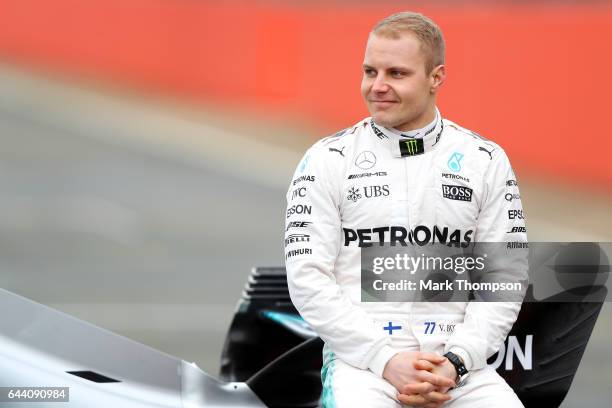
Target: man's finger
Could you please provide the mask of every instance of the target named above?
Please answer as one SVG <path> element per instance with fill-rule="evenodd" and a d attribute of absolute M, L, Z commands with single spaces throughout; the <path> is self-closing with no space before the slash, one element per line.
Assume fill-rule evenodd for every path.
<path fill-rule="evenodd" d="M 428 382 L 436 386 L 443 387 L 447 387 L 451 388 L 455 386 L 455 382 L 449 378 L 431 373 L 423 370 L 419 370 L 416 375 L 419 380 L 423 382 Z"/>
<path fill-rule="evenodd" d="M 424 405 L 423 408 L 439 408 L 445 403 L 441 402 L 439 403 L 429 403 Z"/>
<path fill-rule="evenodd" d="M 435 368 L 434 364 L 426 360 L 416 360 L 413 365 L 418 370 L 420 370 L 433 371 Z"/>
<path fill-rule="evenodd" d="M 404 394 L 410 395 L 411 394 L 426 394 L 432 392 L 437 388 L 433 384 L 426 382 L 417 383 L 409 384 L 403 387 L 402 392 Z"/>
<path fill-rule="evenodd" d="M 433 391 L 433 392 L 422 394 L 424 398 L 430 402 L 444 402 L 448 401 L 452 399 L 450 395 L 441 393 L 436 391 Z"/>
<path fill-rule="evenodd" d="M 444 362 L 447 358 L 436 353 L 430 352 L 420 352 L 418 356 L 418 359 L 426 360 L 437 364 Z"/>
<path fill-rule="evenodd" d="M 444 394 L 437 392 L 433 392 L 425 394 L 398 394 L 397 399 L 404 404 L 411 406 L 425 406 L 431 404 L 442 404 L 452 399 L 448 394 Z"/>
<path fill-rule="evenodd" d="M 398 394 L 397 397 L 400 402 L 406 405 L 414 407 L 420 407 L 430 403 L 430 402 L 421 395 L 417 394 L 410 395 L 404 394 Z"/>

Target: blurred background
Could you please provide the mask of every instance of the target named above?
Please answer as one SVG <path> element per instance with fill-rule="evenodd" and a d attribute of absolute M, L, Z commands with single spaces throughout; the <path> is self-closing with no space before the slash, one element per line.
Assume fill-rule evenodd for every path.
<path fill-rule="evenodd" d="M 283 265 L 284 194 L 294 168 L 308 145 L 367 116 L 359 94 L 363 47 L 373 23 L 394 12 L 410 9 L 429 15 L 442 27 L 447 43 L 447 80 L 439 99 L 442 115 L 499 143 L 509 154 L 520 183 L 531 241 L 612 241 L 612 177 L 610 132 L 607 128 L 612 65 L 612 3 L 601 1 L 445 1 L 423 2 L 307 1 L 103 0 L 77 1 L 0 0 L 0 287 L 61 310 L 191 362 L 216 376 L 222 343 L 236 303 L 251 266 Z M 610 398 L 612 307 L 605 304 L 564 407 L 608 407 Z"/>

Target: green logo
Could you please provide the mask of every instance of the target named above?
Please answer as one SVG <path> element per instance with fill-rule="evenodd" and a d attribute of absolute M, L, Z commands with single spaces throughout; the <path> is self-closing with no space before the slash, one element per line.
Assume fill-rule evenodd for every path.
<path fill-rule="evenodd" d="M 417 154 L 418 150 L 418 145 L 417 140 L 413 139 L 411 140 L 404 141 L 404 143 L 406 146 L 407 152 L 409 155 L 413 155 Z"/>
<path fill-rule="evenodd" d="M 402 157 L 418 155 L 424 153 L 424 148 L 423 139 L 411 139 L 409 140 L 405 140 L 399 141 L 400 152 Z"/>

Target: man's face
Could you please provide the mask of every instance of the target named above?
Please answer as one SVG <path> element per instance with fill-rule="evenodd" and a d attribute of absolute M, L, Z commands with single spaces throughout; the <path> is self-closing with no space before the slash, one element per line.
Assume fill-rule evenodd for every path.
<path fill-rule="evenodd" d="M 435 98 L 434 86 L 436 86 L 435 69 L 431 73 L 427 73 L 425 68 L 426 58 L 421 49 L 419 40 L 414 34 L 407 32 L 401 34 L 400 38 L 395 39 L 374 35 L 370 36 L 366 48 L 363 66 L 363 77 L 361 87 L 361 92 L 369 111 L 375 122 L 385 127 L 390 127 L 402 130 L 410 130 L 425 126 L 434 118 L 429 117 L 434 110 Z"/>

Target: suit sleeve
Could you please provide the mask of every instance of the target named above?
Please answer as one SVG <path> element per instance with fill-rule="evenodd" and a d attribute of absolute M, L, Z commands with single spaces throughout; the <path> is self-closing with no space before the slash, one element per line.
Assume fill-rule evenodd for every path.
<path fill-rule="evenodd" d="M 305 320 L 340 359 L 349 364 L 362 369 L 369 369 L 381 377 L 387 361 L 396 353 L 390 346 L 390 339 L 375 329 L 373 320 L 343 293 L 334 276 L 334 268 L 341 246 L 340 187 L 343 175 L 336 167 L 335 157 L 329 157 L 327 150 L 314 145 L 306 154 L 297 168 L 288 190 L 285 231 L 285 255 L 288 284 L 292 302 Z"/>
<path fill-rule="evenodd" d="M 475 240 L 484 252 L 489 252 L 486 274 L 490 281 L 503 282 L 520 282 L 522 290 L 512 296 L 501 295 L 494 299 L 479 299 L 477 294 L 476 301 L 472 301 L 467 305 L 464 321 L 448 340 L 445 346 L 445 352 L 450 351 L 462 357 L 468 370 L 477 370 L 485 367 L 487 359 L 499 350 L 517 318 L 528 281 L 527 249 L 525 249 L 527 238 L 521 201 L 516 178 L 504 151 L 499 147 L 495 152 L 485 176 L 484 187 L 484 196 L 477 224 Z"/>

